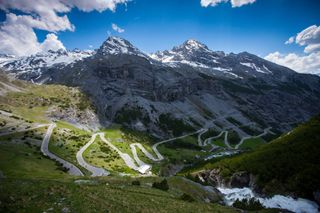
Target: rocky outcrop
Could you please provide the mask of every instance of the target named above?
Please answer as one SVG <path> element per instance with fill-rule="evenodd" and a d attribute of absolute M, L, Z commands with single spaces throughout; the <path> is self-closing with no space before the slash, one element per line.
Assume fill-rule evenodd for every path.
<path fill-rule="evenodd" d="M 209 170 L 201 172 L 198 175 L 197 173 L 198 178 L 201 182 L 206 183 L 215 187 L 218 187 L 225 184 L 225 182 L 221 175 L 220 174 L 220 169 L 212 169 L 214 170 Z"/>
<path fill-rule="evenodd" d="M 52 120 L 61 120 L 66 121 L 81 129 L 87 130 L 98 131 L 101 126 L 99 122 L 99 120 L 97 116 L 93 110 L 88 108 L 86 109 L 79 109 L 72 107 L 64 109 L 62 109 L 58 107 L 50 107 L 47 113 L 47 116 Z"/>
<path fill-rule="evenodd" d="M 255 176 L 245 171 L 238 172 L 234 173 L 231 177 L 223 177 L 220 169 L 211 169 L 213 170 L 208 170 L 200 172 L 196 176 L 198 180 L 199 180 L 203 183 L 208 184 L 215 187 L 221 187 L 236 188 L 240 188 L 249 187 L 258 190 L 256 185 L 255 182 Z"/>

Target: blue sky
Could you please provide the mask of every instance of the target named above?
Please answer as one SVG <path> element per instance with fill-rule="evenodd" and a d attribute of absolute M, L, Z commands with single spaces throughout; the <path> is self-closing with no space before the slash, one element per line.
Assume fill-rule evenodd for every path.
<path fill-rule="evenodd" d="M 35 6 L 41 4 L 44 9 L 49 1 L 37 0 L 20 0 L 21 5 L 10 0 L 2 0 L 0 4 L 0 20 L 3 24 L 0 30 L 0 39 L 5 41 L 2 47 L 0 46 L 0 52 L 6 52 L 20 53 L 15 44 L 21 44 L 22 49 L 29 49 L 35 52 L 41 50 L 40 46 L 48 34 L 53 32 L 57 37 L 51 37 L 57 47 L 62 45 L 68 49 L 80 48 L 81 49 L 88 49 L 90 45 L 97 49 L 108 36 L 108 32 L 115 36 L 119 36 L 127 39 L 140 49 L 149 53 L 159 50 L 170 49 L 190 38 L 198 40 L 208 45 L 210 49 L 236 53 L 247 51 L 264 57 L 271 53 L 280 53 L 284 55 L 273 55 L 272 59 L 279 63 L 286 63 L 292 59 L 286 57 L 290 54 L 294 54 L 301 61 L 306 54 L 304 50 L 306 46 L 298 42 L 288 45 L 284 44 L 288 39 L 313 25 L 320 26 L 320 0 L 223 0 L 227 2 L 205 7 L 199 1 L 215 2 L 220 0 L 105 0 L 101 1 L 93 0 L 64 1 L 58 0 L 50 0 L 52 5 L 48 6 L 48 11 L 55 9 L 56 19 L 42 19 L 48 17 L 45 11 L 38 10 Z M 40 19 L 40 24 L 33 20 L 26 21 L 22 18 L 17 20 L 13 17 L 10 23 L 5 22 L 10 14 L 33 16 L 32 19 Z M 32 47 L 15 34 L 23 34 L 35 40 Z M 240 7 L 232 7 L 230 3 L 236 1 L 251 1 L 253 4 L 246 4 Z M 314 31 L 315 40 L 320 47 L 320 27 Z M 123 34 L 116 32 L 110 27 L 114 23 L 124 30 Z M 8 25 L 13 27 L 18 32 L 12 32 L 4 28 Z M 27 23 L 29 29 L 21 30 L 21 24 Z M 112 6 L 108 2 L 117 2 Z M 15 35 L 15 39 L 7 38 Z M 27 54 L 23 50 L 20 55 Z M 65 14 L 68 19 L 62 19 Z M 320 52 L 316 59 L 320 59 Z M 37 34 L 32 36 L 33 31 Z M 320 61 L 318 65 L 320 71 Z M 56 25 L 52 22 L 57 21 Z M 127 2 L 122 4 L 118 2 Z"/>
<path fill-rule="evenodd" d="M 280 51 L 284 53 L 289 52 L 298 52 L 304 49 L 296 45 L 284 45 L 284 43 L 289 37 L 294 35 L 309 26 L 320 22 L 320 0 L 259 0 L 253 4 L 237 8 L 233 8 L 228 4 L 221 4 L 215 7 L 201 7 L 199 0 L 163 0 L 159 1 L 145 0 L 135 0 L 128 3 L 127 6 L 119 5 L 114 13 L 110 11 L 85 13 L 75 9 L 68 15 L 70 20 L 76 27 L 75 32 L 59 32 L 58 35 L 60 39 L 69 50 L 77 47 L 83 49 L 92 44 L 96 49 L 106 38 L 109 30 L 112 34 L 126 38 L 141 49 L 147 52 L 153 52 L 157 50 L 169 49 L 173 46 L 181 43 L 187 39 L 192 38 L 196 39 L 208 45 L 211 49 L 229 52 L 235 52 L 248 51 L 263 56 L 271 52 Z M 110 29 L 113 22 L 125 30 L 125 32 L 120 34 Z M 39 40 L 44 40 L 46 32 L 38 32 Z"/>

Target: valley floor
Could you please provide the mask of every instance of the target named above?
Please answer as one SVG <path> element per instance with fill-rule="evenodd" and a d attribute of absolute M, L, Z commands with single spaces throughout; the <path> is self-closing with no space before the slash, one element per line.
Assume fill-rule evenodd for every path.
<path fill-rule="evenodd" d="M 202 147 L 199 151 L 191 151 L 186 146 L 186 150 L 193 160 L 197 153 L 203 158 L 210 155 L 212 148 L 220 148 L 213 144 L 214 139 L 221 137 L 225 132 L 221 132 L 216 136 L 206 138 L 202 136 L 209 131 L 204 129 L 178 137 L 152 144 L 145 138 L 141 136 L 137 137 L 124 135 L 119 129 L 111 129 L 98 133 L 92 133 L 84 132 L 63 122 L 44 124 L 36 122 L 27 123 L 21 116 L 5 111 L 0 111 L 1 119 L 5 120 L 6 124 L 0 131 L 0 211 L 9 212 L 117 212 L 170 212 L 174 211 L 181 212 L 237 212 L 232 208 L 226 207 L 216 204 L 220 199 L 216 192 L 207 189 L 201 185 L 179 177 L 168 178 L 170 189 L 166 191 L 152 188 L 153 182 L 163 180 L 158 177 L 143 177 L 159 171 L 151 170 L 152 166 L 160 168 L 162 160 L 168 163 L 175 151 L 181 152 L 180 148 L 169 147 L 173 144 L 179 143 Z M 111 162 L 118 158 L 123 160 L 122 165 L 130 168 L 118 173 L 116 167 L 106 167 L 106 162 L 97 160 L 103 151 L 108 154 L 106 158 L 111 157 Z M 132 180 L 139 180 L 140 186 L 132 185 Z M 227 132 L 226 132 L 223 146 L 227 146 Z M 95 177 L 89 178 L 89 176 L 104 176 L 112 174 L 110 177 Z M 139 179 L 133 179 L 128 176 L 135 176 Z M 93 152 L 97 147 L 100 152 Z M 123 142 L 130 139 L 129 144 Z"/>
<path fill-rule="evenodd" d="M 124 131 L 117 127 L 94 133 L 78 129 L 67 123 L 59 121 L 47 124 L 25 121 L 19 115 L 0 110 L 0 117 L 7 123 L 0 131 L 0 210 L 6 212 L 140 212 L 200 212 L 237 212 L 235 208 L 222 206 L 218 202 L 222 203 L 222 196 L 213 187 L 209 188 L 180 177 L 169 177 L 169 190 L 165 191 L 153 188 L 153 184 L 163 179 L 154 175 L 163 172 L 164 168 L 174 167 L 175 164 L 182 165 L 177 171 L 166 174 L 172 175 L 187 165 L 193 162 L 207 161 L 213 158 L 233 155 L 246 150 L 254 149 L 264 143 L 263 136 L 273 134 L 268 127 L 261 133 L 256 136 L 243 136 L 239 143 L 231 145 L 228 139 L 231 131 L 225 130 L 219 132 L 208 129 L 203 129 L 177 137 L 155 143 L 146 136 Z M 262 211 L 271 212 L 277 211 L 270 209 Z"/>

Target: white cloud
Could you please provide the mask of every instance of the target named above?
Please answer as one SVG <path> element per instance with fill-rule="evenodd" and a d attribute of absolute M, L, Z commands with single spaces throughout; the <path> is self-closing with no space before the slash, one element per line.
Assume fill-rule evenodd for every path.
<path fill-rule="evenodd" d="M 304 50 L 306 53 L 310 53 L 320 51 L 320 43 L 316 44 L 310 44 L 306 46 Z"/>
<path fill-rule="evenodd" d="M 117 25 L 113 23 L 112 24 L 112 29 L 117 32 L 120 33 L 126 32 L 125 31 L 125 30 L 121 28 Z"/>
<path fill-rule="evenodd" d="M 256 0 L 231 0 L 232 7 L 241 7 L 241 6 L 254 3 Z"/>
<path fill-rule="evenodd" d="M 0 39 L 1 43 L 0 48 L 0 53 L 5 53 L 17 55 L 17 56 L 34 54 L 42 50 L 44 46 L 39 43 L 36 35 L 33 29 L 41 29 L 49 32 L 70 31 L 74 31 L 75 28 L 70 21 L 66 13 L 70 12 L 72 8 L 77 8 L 82 11 L 87 12 L 95 10 L 101 12 L 108 9 L 114 11 L 116 8 L 117 4 L 125 3 L 129 0 L 49 0 L 1 0 L 0 9 L 6 12 L 6 19 L 0 26 Z M 48 34 L 46 41 L 48 42 L 44 45 L 53 47 L 63 46 L 63 45 L 54 34 Z M 20 11 L 25 15 L 16 15 L 10 11 Z"/>
<path fill-rule="evenodd" d="M 128 0 L 62 0 L 65 4 L 70 6 L 71 7 L 76 7 L 83 11 L 88 12 L 95 10 L 101 12 L 108 9 L 114 11 L 116 8 L 117 4 L 122 4 L 128 2 Z"/>
<path fill-rule="evenodd" d="M 305 73 L 309 73 L 320 74 L 320 27 L 316 26 L 317 25 L 313 25 L 300 32 L 295 36 L 290 37 L 284 44 L 291 44 L 295 43 L 301 46 L 305 46 L 304 50 L 305 54 L 304 55 L 300 55 L 293 53 L 286 54 L 282 54 L 278 52 L 271 53 L 264 58 L 273 62 L 290 68 L 298 72 Z"/>
<path fill-rule="evenodd" d="M 289 38 L 285 43 L 286 44 L 290 44 L 294 43 L 295 39 L 295 37 L 293 36 Z"/>
<path fill-rule="evenodd" d="M 227 2 L 229 0 L 201 0 L 201 6 L 206 7 L 211 6 L 215 7 L 214 6 L 218 5 L 218 4 L 223 2 Z"/>
<path fill-rule="evenodd" d="M 43 51 L 45 52 L 49 50 L 53 50 L 55 51 L 61 49 L 65 50 L 66 49 L 63 44 L 58 38 L 56 34 L 51 33 L 47 35 L 46 38 L 42 44 L 40 45 L 41 51 Z"/>
<path fill-rule="evenodd" d="M 230 1 L 233 8 L 234 7 L 240 7 L 244 5 L 251 4 L 257 1 L 255 0 L 201 0 L 200 4 L 204 7 L 213 6 L 213 7 L 216 6 L 221 3 L 225 3 Z"/>
<path fill-rule="evenodd" d="M 24 55 L 29 55 L 40 51 L 40 49 L 36 34 L 31 27 L 23 23 L 19 23 L 15 18 L 16 15 L 12 14 L 7 14 L 7 18 L 3 25 L 0 29 L 0 42 L 1 40 L 0 49 L 0 53 L 6 53 L 15 55 L 19 56 Z"/>
<path fill-rule="evenodd" d="M 298 55 L 294 53 L 287 54 L 287 55 L 279 53 L 280 52 L 275 52 L 266 56 L 265 59 L 273 62 L 290 68 L 298 72 L 303 73 L 313 73 L 315 74 L 320 73 L 320 52 L 315 52 L 307 55 L 301 56 Z"/>
<path fill-rule="evenodd" d="M 301 46 L 305 46 L 304 52 L 307 53 L 315 52 L 316 51 L 320 51 L 320 26 L 313 25 L 305 29 L 299 33 L 295 36 L 291 37 L 286 43 L 286 44 L 290 44 L 294 42 L 295 40 L 295 43 L 300 45 Z"/>

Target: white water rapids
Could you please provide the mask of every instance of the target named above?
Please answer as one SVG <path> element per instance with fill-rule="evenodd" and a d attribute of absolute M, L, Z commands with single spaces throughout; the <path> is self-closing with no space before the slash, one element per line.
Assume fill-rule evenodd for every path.
<path fill-rule="evenodd" d="M 218 187 L 220 188 L 216 188 L 224 195 L 224 201 L 227 205 L 231 206 L 237 199 L 241 200 L 246 199 L 255 198 L 266 208 L 276 208 L 283 209 L 298 213 L 318 213 L 319 206 L 314 202 L 312 201 L 300 198 L 296 199 L 293 198 L 280 195 L 276 195 L 270 198 L 263 198 L 256 196 L 250 188 L 224 188 Z"/>

